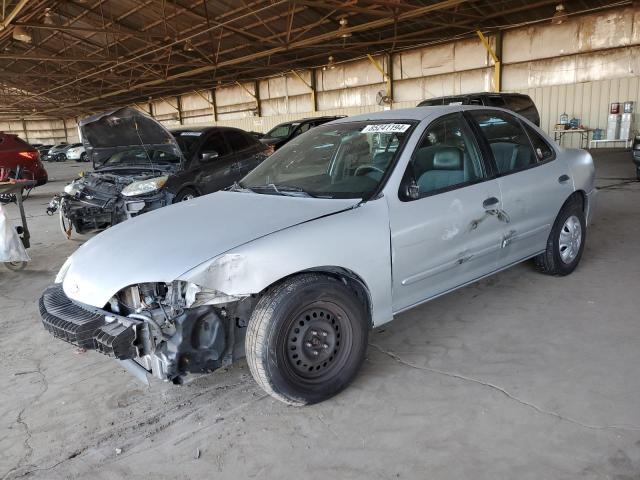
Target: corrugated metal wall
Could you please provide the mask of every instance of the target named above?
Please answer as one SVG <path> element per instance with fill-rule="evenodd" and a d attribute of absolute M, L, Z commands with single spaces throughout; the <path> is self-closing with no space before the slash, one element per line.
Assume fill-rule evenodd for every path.
<path fill-rule="evenodd" d="M 539 108 L 543 128 L 549 133 L 563 112 L 578 118 L 589 128 L 605 128 L 610 102 L 635 101 L 640 107 L 640 8 L 629 7 L 574 18 L 561 25 L 542 24 L 508 30 L 503 33 L 503 90 L 529 94 Z M 384 76 L 367 58 L 311 71 L 288 72 L 274 78 L 216 88 L 215 99 L 210 89 L 184 95 L 152 100 L 151 106 L 154 116 L 168 126 L 180 125 L 180 107 L 183 125 L 229 125 L 247 130 L 266 131 L 284 121 L 319 115 L 351 115 L 382 110 L 376 103 L 376 94 L 385 88 Z M 412 107 L 422 99 L 444 95 L 493 90 L 493 62 L 480 41 L 476 38 L 395 53 L 392 60 L 394 100 L 392 109 Z M 26 121 L 29 140 L 53 142 L 65 139 L 62 122 Z M 0 130 L 12 131 L 24 136 L 22 122 L 0 123 Z M 73 142 L 77 137 L 74 120 L 67 120 L 67 138 Z M 376 55 L 375 61 L 388 73 L 388 58 Z M 317 111 L 313 110 L 310 86 L 315 82 Z M 568 137 L 567 145 L 577 146 L 579 139 Z M 137 104 L 141 110 L 149 112 L 149 104 Z M 218 121 L 214 120 L 214 103 Z M 489 38 L 490 43 L 495 44 L 495 38 Z"/>

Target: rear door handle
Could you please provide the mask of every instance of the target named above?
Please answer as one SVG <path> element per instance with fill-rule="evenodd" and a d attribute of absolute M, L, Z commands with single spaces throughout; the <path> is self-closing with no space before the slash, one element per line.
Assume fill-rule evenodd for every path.
<path fill-rule="evenodd" d="M 562 184 L 567 183 L 570 179 L 570 177 L 568 175 L 564 174 L 558 178 L 558 182 Z"/>
<path fill-rule="evenodd" d="M 499 204 L 499 200 L 495 197 L 490 197 L 483 201 L 483 208 L 488 209 L 492 209 L 490 208 L 494 207 Z"/>

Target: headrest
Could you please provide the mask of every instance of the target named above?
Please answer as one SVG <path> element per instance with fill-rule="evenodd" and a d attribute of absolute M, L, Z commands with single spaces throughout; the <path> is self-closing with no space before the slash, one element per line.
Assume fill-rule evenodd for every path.
<path fill-rule="evenodd" d="M 459 149 L 452 147 L 442 147 L 435 152 L 433 162 L 433 170 L 463 170 L 463 159 L 461 151 Z"/>

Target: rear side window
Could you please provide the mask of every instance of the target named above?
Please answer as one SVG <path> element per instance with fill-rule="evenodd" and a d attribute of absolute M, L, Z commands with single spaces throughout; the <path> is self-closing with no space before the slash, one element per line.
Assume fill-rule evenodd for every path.
<path fill-rule="evenodd" d="M 226 130 L 225 133 L 227 139 L 233 151 L 239 151 L 247 149 L 250 145 L 249 141 L 243 133 L 239 131 L 235 130 Z"/>
<path fill-rule="evenodd" d="M 468 112 L 474 118 L 489 144 L 493 154 L 498 172 L 504 174 L 520 170 L 536 164 L 538 160 L 533 150 L 528 137 L 519 121 L 514 117 L 504 112 L 493 112 L 477 110 Z"/>
<path fill-rule="evenodd" d="M 532 128 L 525 124 L 524 126 L 533 146 L 538 162 L 544 162 L 553 159 L 555 155 L 554 151 L 539 133 Z"/>
<path fill-rule="evenodd" d="M 504 108 L 506 107 L 505 100 L 502 96 L 496 95 L 491 95 L 486 97 L 486 105 L 489 106 L 495 107 Z"/>

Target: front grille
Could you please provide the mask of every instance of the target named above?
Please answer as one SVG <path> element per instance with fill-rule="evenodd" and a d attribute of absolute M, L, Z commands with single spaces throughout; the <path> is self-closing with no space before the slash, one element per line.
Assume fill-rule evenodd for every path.
<path fill-rule="evenodd" d="M 97 330 L 105 324 L 104 316 L 84 309 L 72 302 L 63 291 L 62 284 L 55 284 L 45 290 L 39 301 L 39 307 L 44 327 L 56 337 L 83 348 L 95 348 L 93 337 Z"/>

